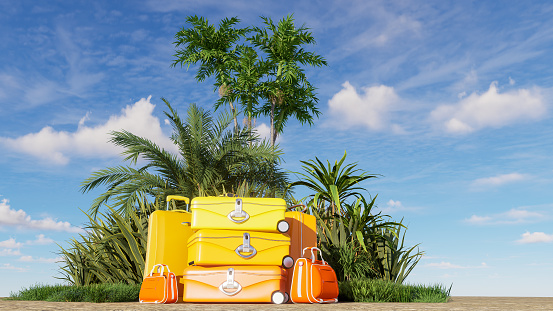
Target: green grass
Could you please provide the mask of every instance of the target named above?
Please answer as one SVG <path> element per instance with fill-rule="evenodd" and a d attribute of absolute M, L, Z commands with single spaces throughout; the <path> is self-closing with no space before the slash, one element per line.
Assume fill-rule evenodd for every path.
<path fill-rule="evenodd" d="M 94 302 L 98 303 L 105 302 L 127 302 L 138 301 L 139 297 L 140 285 L 131 285 L 118 283 L 120 284 L 96 284 L 84 286 L 58 285 L 44 285 L 38 284 L 21 290 L 17 293 L 10 294 L 9 300 L 30 300 L 41 301 L 64 302 Z"/>
<path fill-rule="evenodd" d="M 449 301 L 451 287 L 448 289 L 442 285 L 433 285 L 431 286 L 419 285 L 399 284 L 387 281 L 368 279 L 356 279 L 339 283 L 340 292 L 339 301 L 370 302 L 413 302 L 436 303 L 443 303 Z"/>

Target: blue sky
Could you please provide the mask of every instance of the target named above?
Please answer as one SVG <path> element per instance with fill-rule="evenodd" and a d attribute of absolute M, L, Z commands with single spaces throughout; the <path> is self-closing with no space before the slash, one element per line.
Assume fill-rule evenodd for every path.
<path fill-rule="evenodd" d="M 232 1 L 1 1 L 0 6 L 0 207 L 0 274 L 11 281 L 0 284 L 0 297 L 36 283 L 56 283 L 58 246 L 81 233 L 86 217 L 82 212 L 101 191 L 83 194 L 79 190 L 81 182 L 97 169 L 122 164 L 121 151 L 108 143 L 108 131 L 123 129 L 148 137 L 169 149 L 170 127 L 164 122 L 162 97 L 166 98 L 183 114 L 191 102 L 210 110 L 217 97 L 210 83 L 197 83 L 194 79 L 195 69 L 170 68 L 174 52 L 173 37 L 185 24 L 185 17 L 195 14 L 216 22 L 225 17 L 238 16 L 244 26 L 259 25 L 263 15 L 277 20 L 293 12 L 297 24 L 310 27 L 318 44 L 309 48 L 324 56 L 330 65 L 323 69 L 307 69 L 309 79 L 318 89 L 320 116 L 310 128 L 291 121 L 278 141 L 285 154 L 283 168 L 298 172 L 301 160 L 317 158 L 335 161 L 347 150 L 348 162 L 357 162 L 360 168 L 383 177 L 363 183 L 372 195 L 378 194 L 378 208 L 408 225 L 406 244 L 418 244 L 427 253 L 409 277 L 407 282 L 452 285 L 452 295 L 501 296 L 552 296 L 553 259 L 553 129 L 551 113 L 553 82 L 553 6 L 547 2 L 493 1 L 272 1 L 268 2 Z M 268 119 L 256 120 L 261 135 L 266 132 Z"/>

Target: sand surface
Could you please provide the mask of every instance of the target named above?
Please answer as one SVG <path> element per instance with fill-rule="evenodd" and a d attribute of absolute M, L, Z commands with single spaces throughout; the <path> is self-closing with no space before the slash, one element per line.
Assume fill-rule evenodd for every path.
<path fill-rule="evenodd" d="M 133 303 L 65 303 L 34 301 L 12 301 L 0 300 L 0 310 L 26 310 L 30 311 L 41 310 L 92 310 L 96 311 L 119 310 L 254 310 L 258 311 L 273 310 L 330 310 L 334 311 L 347 310 L 467 310 L 548 310 L 553 311 L 553 297 L 540 298 L 510 297 L 452 297 L 449 303 L 343 303 L 323 305 L 297 304 L 276 305 L 268 304 L 190 304 L 156 305 Z"/>

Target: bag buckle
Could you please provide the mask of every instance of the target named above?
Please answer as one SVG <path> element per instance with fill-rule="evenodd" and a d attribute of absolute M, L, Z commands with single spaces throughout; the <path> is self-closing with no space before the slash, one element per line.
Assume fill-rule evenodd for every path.
<path fill-rule="evenodd" d="M 247 259 L 251 258 L 256 255 L 257 251 L 254 247 L 250 245 L 250 236 L 247 232 L 243 234 L 243 244 L 239 246 L 235 249 L 235 252 L 241 257 Z M 244 255 L 241 253 L 245 253 L 249 255 Z"/>
<path fill-rule="evenodd" d="M 236 223 L 242 223 L 248 220 L 250 216 L 249 215 L 249 214 L 242 209 L 243 203 L 242 199 L 238 198 L 235 203 L 235 209 L 228 214 L 227 217 L 232 221 Z M 242 219 L 235 219 L 237 218 L 244 218 Z"/>
<path fill-rule="evenodd" d="M 227 281 L 222 283 L 219 287 L 219 290 L 223 293 L 229 296 L 232 296 L 236 294 L 241 291 L 242 288 L 240 284 L 234 280 L 234 273 L 235 273 L 233 268 L 229 268 L 227 272 Z M 227 292 L 226 289 L 236 289 L 235 291 L 231 292 Z"/>

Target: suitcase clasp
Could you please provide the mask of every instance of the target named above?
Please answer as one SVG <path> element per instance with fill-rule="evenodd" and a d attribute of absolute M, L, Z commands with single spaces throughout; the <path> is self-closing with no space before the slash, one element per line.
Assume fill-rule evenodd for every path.
<path fill-rule="evenodd" d="M 230 220 L 236 223 L 242 223 L 248 220 L 250 216 L 249 215 L 248 213 L 242 210 L 242 199 L 238 198 L 235 203 L 235 210 L 230 212 L 227 216 Z M 240 220 L 234 218 L 244 218 Z"/>
<path fill-rule="evenodd" d="M 255 256 L 257 252 L 255 248 L 254 247 L 250 245 L 250 236 L 247 232 L 243 234 L 243 244 L 239 246 L 235 249 L 235 252 L 241 257 L 245 259 L 247 259 L 251 258 Z M 244 255 L 241 253 L 249 253 L 248 255 Z"/>
<path fill-rule="evenodd" d="M 219 287 L 219 290 L 223 293 L 229 296 L 235 295 L 236 294 L 241 291 L 242 288 L 240 284 L 234 280 L 234 270 L 233 268 L 229 268 L 227 272 L 227 281 L 222 283 Z M 227 292 L 226 289 L 237 289 L 233 292 Z"/>

